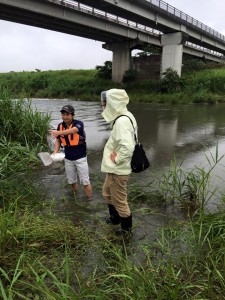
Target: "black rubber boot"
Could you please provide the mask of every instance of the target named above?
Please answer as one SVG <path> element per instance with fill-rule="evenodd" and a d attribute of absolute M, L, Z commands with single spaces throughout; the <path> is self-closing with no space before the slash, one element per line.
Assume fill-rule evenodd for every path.
<path fill-rule="evenodd" d="M 120 217 L 121 227 L 120 229 L 116 231 L 116 235 L 122 235 L 126 234 L 131 233 L 132 227 L 132 215 L 129 216 L 124 218 L 125 217 Z"/>
<path fill-rule="evenodd" d="M 119 214 L 114 206 L 110 204 L 108 204 L 109 212 L 110 217 L 106 219 L 106 223 L 114 225 L 116 225 L 120 224 L 121 220 Z"/>

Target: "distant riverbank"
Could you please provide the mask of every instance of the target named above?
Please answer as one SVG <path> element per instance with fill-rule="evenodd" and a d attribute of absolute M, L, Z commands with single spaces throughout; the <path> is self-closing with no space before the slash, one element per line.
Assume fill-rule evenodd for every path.
<path fill-rule="evenodd" d="M 72 70 L 50 71 L 20 72 L 0 73 L 0 86 L 1 90 L 7 89 L 13 98 L 59 98 L 63 98 L 78 99 L 84 101 L 98 101 L 101 91 L 113 88 L 124 88 L 128 92 L 131 102 L 162 103 L 216 103 L 225 101 L 225 68 L 220 68 L 216 69 L 211 69 L 199 71 L 194 71 L 184 76 L 178 77 L 174 72 L 168 71 L 164 79 L 157 81 L 148 80 L 136 82 L 131 80 L 125 84 L 121 84 L 115 83 L 110 80 L 99 78 L 97 70 Z"/>

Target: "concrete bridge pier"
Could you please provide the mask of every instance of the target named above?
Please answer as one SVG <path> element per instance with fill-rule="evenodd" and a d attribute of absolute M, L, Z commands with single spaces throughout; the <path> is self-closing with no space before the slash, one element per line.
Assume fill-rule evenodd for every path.
<path fill-rule="evenodd" d="M 133 40 L 135 41 L 127 41 L 111 43 L 107 43 L 102 46 L 104 49 L 109 50 L 113 52 L 112 65 L 112 80 L 115 82 L 121 83 L 123 78 L 124 73 L 130 68 L 131 52 L 131 50 L 135 48 L 137 46 L 138 42 L 139 41 Z"/>
<path fill-rule="evenodd" d="M 182 64 L 183 46 L 187 40 L 188 36 L 188 34 L 181 32 L 178 32 L 174 33 L 170 33 L 161 35 L 160 40 L 161 44 L 163 47 L 162 56 L 161 71 L 161 75 L 162 77 L 162 73 L 168 68 L 171 68 L 177 72 L 180 77 L 181 74 Z"/>

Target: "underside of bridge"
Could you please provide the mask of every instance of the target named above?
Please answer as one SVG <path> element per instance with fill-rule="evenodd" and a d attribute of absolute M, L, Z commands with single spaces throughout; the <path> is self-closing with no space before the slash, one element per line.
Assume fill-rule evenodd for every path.
<path fill-rule="evenodd" d="M 64 18 L 60 15 L 57 17 L 47 13 L 47 9 L 40 10 L 39 12 L 34 11 L 25 9 L 12 7 L 4 4 L 0 4 L 0 19 L 13 22 L 55 31 L 82 37 L 103 42 L 116 42 L 123 41 L 125 37 L 121 37 L 117 34 L 112 33 L 109 35 L 106 30 L 96 29 L 93 26 L 90 32 L 90 24 L 95 20 L 93 15 L 88 16 L 89 21 L 87 25 L 81 24 L 75 20 L 69 21 Z M 79 14 L 82 19 L 83 14 L 76 10 L 76 19 Z M 49 9 L 56 6 L 52 3 L 48 3 Z M 67 10 L 67 8 L 62 8 Z"/>
<path fill-rule="evenodd" d="M 25 0 L 0 0 L 0 19 L 36 27 L 52 30 L 85 38 L 99 41 L 105 43 L 102 48 L 112 51 L 113 55 L 112 64 L 112 77 L 115 82 L 121 82 L 124 74 L 130 67 L 131 55 L 131 49 L 142 49 L 143 46 L 151 43 L 162 48 L 161 74 L 169 67 L 173 68 L 179 75 L 181 74 L 182 58 L 184 50 L 184 43 L 190 37 L 182 31 L 172 32 L 165 27 L 163 29 L 154 22 L 139 15 L 134 12 L 123 9 L 119 10 L 120 17 L 128 17 L 133 21 L 145 24 L 158 30 L 162 29 L 165 33 L 159 36 L 139 30 L 131 26 L 122 24 L 116 21 L 110 20 L 105 16 L 97 15 L 91 11 L 88 13 L 78 9 L 71 9 L 69 6 L 63 5 L 63 1 L 59 1 L 35 0 L 23 1 Z M 104 10 L 111 13 L 118 14 L 118 7 L 115 5 L 118 0 L 82 0 L 82 3 Z M 138 0 L 143 8 L 150 5 L 144 0 Z M 153 13 L 157 13 L 158 8 L 153 5 L 151 8 Z M 192 50 L 194 56 L 197 52 Z M 136 4 L 133 0 L 130 2 Z"/>

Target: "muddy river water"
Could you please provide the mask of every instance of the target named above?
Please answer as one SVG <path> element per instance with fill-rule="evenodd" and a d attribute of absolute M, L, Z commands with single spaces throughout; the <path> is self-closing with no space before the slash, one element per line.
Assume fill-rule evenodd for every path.
<path fill-rule="evenodd" d="M 218 156 L 222 157 L 225 152 L 225 104 L 205 105 L 181 105 L 149 104 L 140 103 L 136 104 L 129 104 L 128 108 L 135 115 L 138 125 L 138 134 L 139 140 L 143 145 L 151 161 L 151 168 L 140 174 L 132 174 L 130 178 L 130 182 L 148 182 L 152 180 L 157 173 L 166 171 L 170 167 L 171 161 L 176 157 L 177 164 L 182 163 L 183 168 L 187 169 L 191 169 L 201 164 L 207 164 L 206 156 L 211 159 L 216 156 L 216 150 L 218 150 Z M 94 187 L 94 200 L 88 203 L 84 198 L 82 191 L 79 192 L 78 199 L 74 199 L 66 183 L 63 163 L 56 163 L 48 167 L 42 167 L 38 174 L 38 179 L 46 189 L 46 197 L 54 199 L 55 203 L 54 208 L 52 213 L 62 216 L 69 216 L 75 223 L 81 220 L 102 217 L 107 214 L 107 208 L 101 195 L 99 186 L 105 178 L 100 169 L 103 148 L 109 136 L 109 128 L 101 115 L 100 103 L 90 102 L 75 101 L 64 99 L 59 100 L 39 99 L 32 99 L 32 106 L 41 112 L 50 114 L 52 128 L 56 128 L 57 124 L 61 121 L 60 110 L 63 105 L 68 104 L 72 104 L 75 108 L 76 118 L 84 121 L 87 140 L 88 154 L 88 158 L 91 180 L 93 177 Z M 169 222 L 173 218 L 179 218 L 178 211 L 171 207 L 160 214 L 150 214 L 146 215 L 133 212 L 134 220 L 134 239 L 137 240 L 151 236 L 150 232 L 165 222 Z M 213 184 L 219 187 L 222 192 L 225 173 L 225 162 L 222 158 L 220 162 L 215 168 L 214 173 L 216 179 Z M 216 209 L 216 204 L 211 202 L 210 210 Z M 95 178 L 99 178 L 97 182 Z"/>

